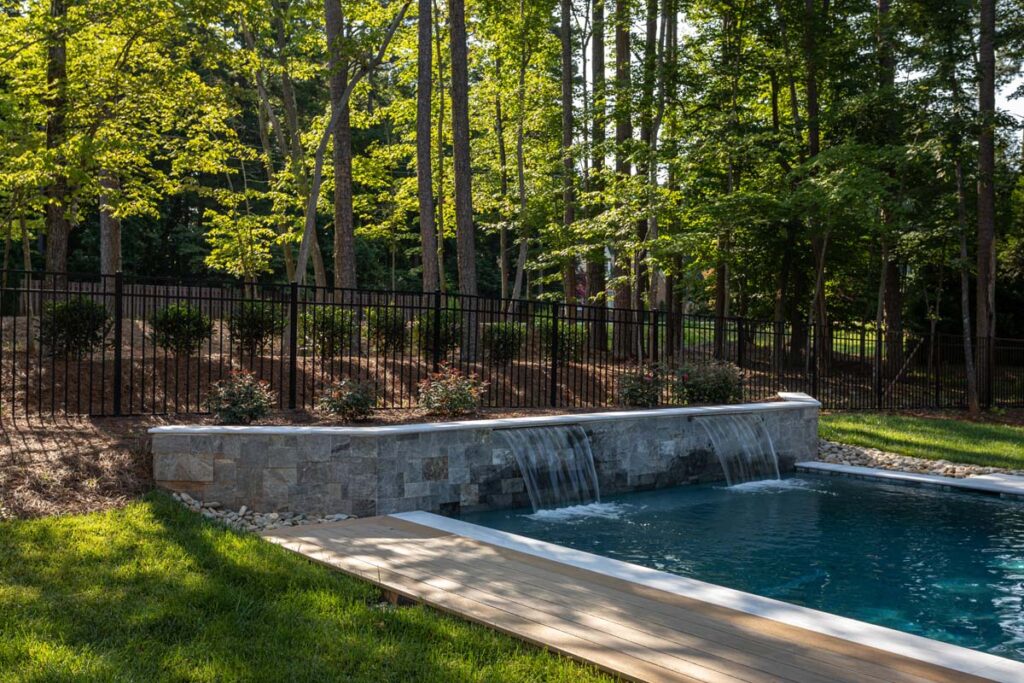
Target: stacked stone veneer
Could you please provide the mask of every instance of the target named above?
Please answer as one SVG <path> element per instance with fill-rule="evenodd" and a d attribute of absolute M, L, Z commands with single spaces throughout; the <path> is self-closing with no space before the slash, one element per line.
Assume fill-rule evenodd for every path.
<path fill-rule="evenodd" d="M 529 502 L 519 468 L 500 431 L 507 429 L 565 424 L 580 424 L 590 438 L 602 493 L 609 494 L 721 479 L 723 474 L 707 433 L 696 421 L 721 419 L 727 414 L 750 413 L 763 423 L 775 446 L 783 469 L 791 469 L 795 461 L 813 459 L 817 446 L 818 403 L 802 395 L 782 395 L 786 400 L 760 404 L 622 412 L 376 427 L 160 427 L 151 429 L 154 477 L 159 486 L 236 508 L 242 505 L 262 511 L 288 511 L 318 514 L 340 512 L 362 516 L 416 510 L 452 513 L 465 510 L 527 506 Z M 725 448 L 740 449 L 739 443 L 726 443 Z"/>

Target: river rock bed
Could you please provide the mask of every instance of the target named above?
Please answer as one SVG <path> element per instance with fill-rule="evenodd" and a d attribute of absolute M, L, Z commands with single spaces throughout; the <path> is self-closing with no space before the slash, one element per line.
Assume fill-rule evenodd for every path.
<path fill-rule="evenodd" d="M 1024 475 L 1024 471 L 982 466 L 960 463 L 953 463 L 946 460 L 931 460 L 895 454 L 871 448 L 833 442 L 823 439 L 819 439 L 819 461 L 835 464 L 876 468 L 959 478 L 980 475 L 998 473 Z"/>
<path fill-rule="evenodd" d="M 255 532 L 267 531 L 285 527 L 320 524 L 345 520 L 354 516 L 340 513 L 321 516 L 312 516 L 299 513 L 281 512 L 260 513 L 243 506 L 238 511 L 226 509 L 217 501 L 198 501 L 186 493 L 173 493 L 172 497 L 190 510 L 211 520 L 220 522 L 231 528 L 242 531 Z"/>

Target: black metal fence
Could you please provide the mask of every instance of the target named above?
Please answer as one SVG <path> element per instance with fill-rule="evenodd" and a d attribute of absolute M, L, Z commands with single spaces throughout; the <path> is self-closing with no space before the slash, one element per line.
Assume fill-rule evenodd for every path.
<path fill-rule="evenodd" d="M 451 294 L 348 290 L 290 285 L 214 286 L 122 276 L 87 276 L 0 271 L 0 409 L 5 414 L 85 414 L 100 416 L 203 412 L 210 385 L 237 370 L 248 370 L 270 383 L 281 409 L 312 409 L 324 388 L 345 377 L 374 383 L 383 409 L 415 407 L 419 381 L 446 363 L 487 382 L 482 405 L 491 408 L 580 408 L 613 406 L 620 379 L 643 366 L 681 367 L 714 360 L 732 361 L 742 369 L 745 400 L 768 399 L 780 391 L 802 391 L 817 397 L 828 409 L 892 409 L 955 408 L 967 405 L 963 342 L 959 335 L 920 335 L 876 329 L 873 325 L 844 325 L 818 331 L 815 326 L 534 301 L 502 300 Z M 974 342 L 982 403 L 991 406 L 1024 406 L 1024 340 L 991 339 Z M 154 315 L 180 303 L 202 312 L 209 324 L 194 347 L 175 350 L 167 338 L 155 333 Z M 58 320 L 58 310 L 66 316 L 99 318 L 100 331 L 90 340 L 88 320 Z M 84 338 L 69 340 L 69 326 Z"/>

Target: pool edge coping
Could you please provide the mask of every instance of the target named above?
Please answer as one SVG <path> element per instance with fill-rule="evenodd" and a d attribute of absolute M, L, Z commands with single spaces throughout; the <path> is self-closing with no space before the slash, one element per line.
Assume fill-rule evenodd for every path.
<path fill-rule="evenodd" d="M 801 461 L 794 464 L 794 470 L 798 472 L 881 480 L 901 484 L 911 484 L 946 489 L 957 489 L 970 492 L 1024 499 L 1024 476 L 1021 486 L 1016 487 L 1008 483 L 988 478 L 984 475 L 973 475 L 961 478 L 930 474 L 840 464 L 815 461 Z"/>
<path fill-rule="evenodd" d="M 1024 680 L 1024 663 L 968 648 L 761 596 L 527 537 L 427 512 L 416 511 L 388 515 L 396 518 L 599 574 L 751 615 L 935 665 L 959 672 L 1007 683 Z"/>
<path fill-rule="evenodd" d="M 396 425 L 358 426 L 333 426 L 251 425 L 241 426 L 219 425 L 165 425 L 148 429 L 148 434 L 165 435 L 215 435 L 238 434 L 287 435 L 318 434 L 346 436 L 382 436 L 429 432 L 443 432 L 473 429 L 498 429 L 579 424 L 644 417 L 691 417 L 808 408 L 820 408 L 820 402 L 806 394 L 795 392 L 778 392 L 779 400 L 725 405 L 570 413 L 550 415 L 437 422 L 418 422 Z"/>

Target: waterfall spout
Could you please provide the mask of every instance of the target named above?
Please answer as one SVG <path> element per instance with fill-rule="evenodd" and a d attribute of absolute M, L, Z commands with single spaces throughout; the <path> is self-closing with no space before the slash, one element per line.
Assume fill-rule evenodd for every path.
<path fill-rule="evenodd" d="M 729 486 L 746 482 L 769 479 L 780 479 L 778 457 L 771 437 L 763 423 L 756 415 L 738 414 L 723 416 L 716 420 L 697 420 L 709 436 L 714 451 L 722 467 L 726 481 Z"/>
<path fill-rule="evenodd" d="M 601 502 L 598 480 L 589 438 L 579 425 L 563 426 L 539 427 L 504 430 L 500 432 L 505 438 L 522 474 L 534 512 L 538 511 Z"/>

